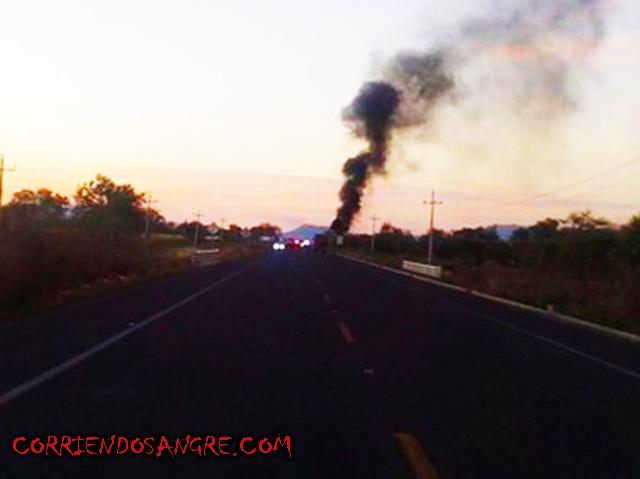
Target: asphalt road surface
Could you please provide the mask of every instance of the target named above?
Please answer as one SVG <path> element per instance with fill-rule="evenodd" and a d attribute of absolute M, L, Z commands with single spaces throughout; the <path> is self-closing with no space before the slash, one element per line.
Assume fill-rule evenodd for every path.
<path fill-rule="evenodd" d="M 640 478 L 640 344 L 430 284 L 331 255 L 306 251 L 274 252 L 254 261 L 221 265 L 141 285 L 0 325 L 0 478 L 130 477 L 391 478 L 431 477 L 450 478 Z M 111 436 L 230 436 L 234 452 L 241 437 L 290 437 L 292 457 L 283 448 L 272 454 L 214 456 L 180 455 L 62 456 L 20 455 L 10 452 L 15 437 Z"/>

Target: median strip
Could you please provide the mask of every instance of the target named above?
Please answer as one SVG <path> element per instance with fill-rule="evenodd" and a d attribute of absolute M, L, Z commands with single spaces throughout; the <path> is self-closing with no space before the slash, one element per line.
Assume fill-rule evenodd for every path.
<path fill-rule="evenodd" d="M 356 342 L 347 324 L 343 322 L 339 322 L 338 327 L 342 336 L 343 340 L 348 344 L 353 344 Z"/>
<path fill-rule="evenodd" d="M 395 438 L 398 442 L 406 459 L 409 463 L 416 479 L 437 479 L 438 476 L 421 446 L 415 436 L 409 433 L 399 432 L 401 433 L 394 433 Z"/>

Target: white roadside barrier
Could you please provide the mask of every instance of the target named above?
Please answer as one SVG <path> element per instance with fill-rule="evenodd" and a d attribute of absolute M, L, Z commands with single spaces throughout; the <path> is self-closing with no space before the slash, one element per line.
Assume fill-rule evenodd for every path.
<path fill-rule="evenodd" d="M 192 256 L 192 265 L 200 267 L 207 266 L 215 264 L 219 261 L 219 254 L 220 250 L 216 248 L 216 249 L 199 250 L 195 250 Z"/>
<path fill-rule="evenodd" d="M 415 262 L 408 261 L 404 260 L 402 264 L 403 269 L 421 274 L 432 277 L 440 279 L 442 276 L 442 267 Z"/>

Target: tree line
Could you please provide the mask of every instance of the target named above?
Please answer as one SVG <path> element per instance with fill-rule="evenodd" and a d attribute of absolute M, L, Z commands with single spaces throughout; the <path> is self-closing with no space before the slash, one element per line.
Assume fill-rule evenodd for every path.
<path fill-rule="evenodd" d="M 446 278 L 461 285 L 544 307 L 552 303 L 558 310 L 587 319 L 630 331 L 640 332 L 640 235 L 640 215 L 633 216 L 624 225 L 616 225 L 586 210 L 570 213 L 566 218 L 545 218 L 530 226 L 516 229 L 508 240 L 501 240 L 495 227 L 464 228 L 448 232 L 434 230 L 434 261 L 444 266 Z M 377 256 L 387 257 L 390 263 L 399 264 L 400 258 L 426 262 L 428 247 L 428 235 L 416 236 L 390 224 L 384 224 L 376 236 L 375 247 Z M 367 235 L 355 235 L 344 238 L 346 246 L 366 251 L 370 248 L 371 237 Z"/>
<path fill-rule="evenodd" d="M 581 277 L 632 270 L 636 271 L 640 265 L 640 215 L 635 215 L 625 224 L 617 226 L 604 218 L 595 216 L 590 210 L 571 212 L 566 218 L 545 218 L 530 226 L 515 229 L 510 239 L 501 241 L 495 226 L 471 228 L 466 227 L 448 232 L 434 230 L 435 259 L 446 263 L 453 261 L 463 264 L 478 266 L 489 260 L 507 266 L 531 267 L 549 270 L 558 270 Z M 376 250 L 382 253 L 421 256 L 427 252 L 428 235 L 415 236 L 409 231 L 398 228 L 389 223 L 384 223 L 376 236 Z M 370 243 L 370 235 L 354 235 L 347 238 L 347 245 L 368 249 Z"/>
<path fill-rule="evenodd" d="M 129 184 L 117 184 L 104 175 L 97 175 L 95 179 L 84 183 L 78 187 L 72 199 L 45 188 L 34 190 L 25 189 L 14 193 L 10 203 L 0 210 L 0 232 L 4 237 L 53 226 L 64 226 L 81 228 L 83 232 L 113 236 L 132 235 L 140 234 L 148 228 L 151 232 L 180 234 L 193 239 L 197 227 L 202 233 L 209 226 L 196 221 L 186 221 L 179 223 L 169 221 L 157 210 L 145 204 L 145 195 L 138 192 Z M 216 225 L 215 229 L 228 240 L 256 239 L 266 235 L 271 236 L 280 234 L 280 228 L 268 223 L 262 223 L 245 229 L 233 223 L 225 230 Z"/>
<path fill-rule="evenodd" d="M 174 223 L 167 221 L 160 212 L 146 204 L 144 195 L 129 184 L 118 184 L 102 174 L 92 180 L 81 184 L 71 198 L 44 188 L 33 190 L 25 189 L 15 193 L 8 204 L 0 209 L 0 312 L 10 310 L 72 290 L 102 281 L 116 281 L 120 278 L 150 276 L 183 268 L 197 228 L 204 243 L 215 232 L 216 238 L 231 242 L 250 242 L 280 230 L 267 222 L 246 229 L 234 224 L 225 229 L 195 222 Z M 149 238 L 142 234 L 146 230 L 153 233 Z"/>

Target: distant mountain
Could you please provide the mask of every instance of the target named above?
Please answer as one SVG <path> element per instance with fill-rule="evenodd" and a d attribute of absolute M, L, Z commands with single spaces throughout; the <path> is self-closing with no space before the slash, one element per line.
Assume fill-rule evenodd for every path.
<path fill-rule="evenodd" d="M 514 231 L 523 226 L 510 223 L 509 225 L 494 225 L 496 232 L 498 236 L 501 240 L 508 241 L 511 237 Z"/>
<path fill-rule="evenodd" d="M 321 226 L 304 224 L 288 232 L 283 233 L 283 237 L 291 237 L 303 239 L 312 239 L 316 234 L 320 234 L 325 232 L 329 227 Z"/>

